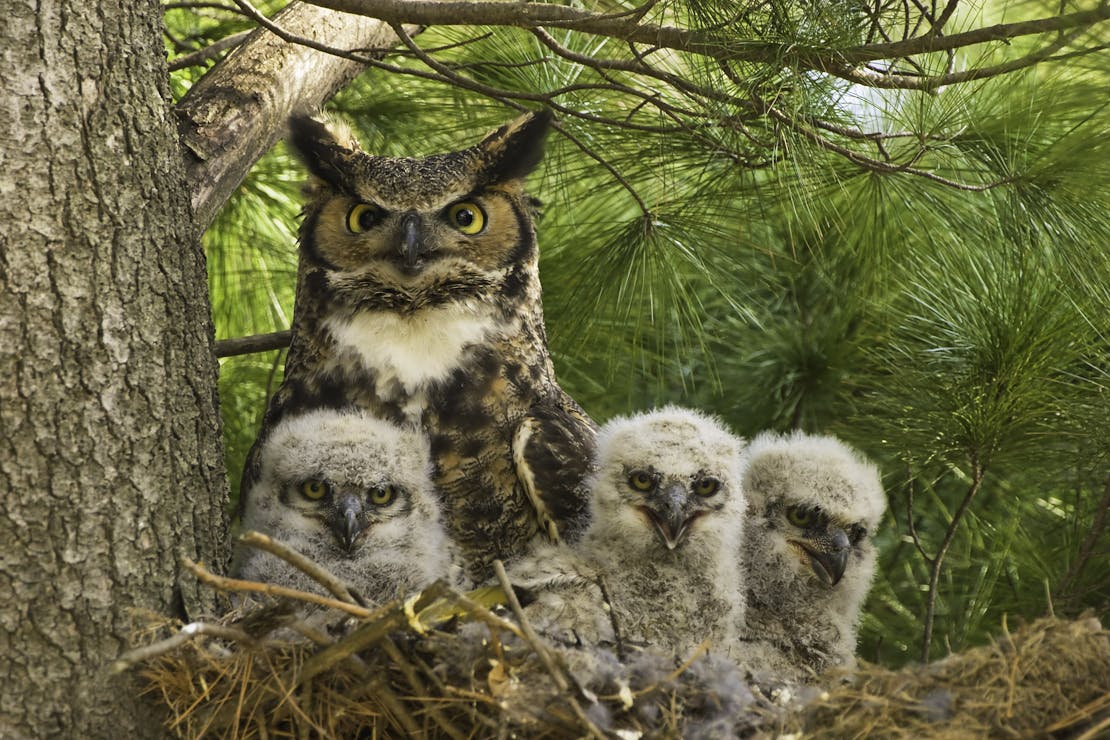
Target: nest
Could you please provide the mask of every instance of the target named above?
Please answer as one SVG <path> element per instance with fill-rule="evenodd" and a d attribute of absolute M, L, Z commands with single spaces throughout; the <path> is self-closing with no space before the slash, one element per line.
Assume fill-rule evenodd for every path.
<path fill-rule="evenodd" d="M 1023 738 L 1040 737 L 1096 738 L 1110 735 L 1110 635 L 1093 616 L 1070 621 L 1044 617 L 1011 633 L 1006 630 L 989 645 L 973 648 L 936 662 L 895 671 L 866 665 L 847 678 L 847 683 L 807 711 L 804 724 L 812 737 L 958 738 L 979 737 Z"/>
<path fill-rule="evenodd" d="M 167 729 L 183 738 L 530 737 L 772 737 L 786 735 L 821 737 L 1094 737 L 1110 729 L 1110 637 L 1095 618 L 1068 621 L 1046 618 L 999 637 L 994 643 L 931 664 L 894 671 L 866 665 L 855 673 L 825 676 L 824 686 L 802 685 L 752 673 L 701 648 L 681 664 L 647 651 L 628 653 L 553 645 L 533 632 L 499 569 L 503 588 L 463 594 L 440 582 L 409 598 L 374 609 L 363 607 L 336 583 L 327 586 L 336 599 L 262 584 L 220 578 L 189 562 L 197 577 L 221 589 L 254 596 L 216 622 L 184 624 L 148 619 L 146 645 L 121 658 L 115 669 L 135 671 L 141 691 L 165 712 Z M 491 607 L 488 598 L 494 591 L 506 607 Z"/>

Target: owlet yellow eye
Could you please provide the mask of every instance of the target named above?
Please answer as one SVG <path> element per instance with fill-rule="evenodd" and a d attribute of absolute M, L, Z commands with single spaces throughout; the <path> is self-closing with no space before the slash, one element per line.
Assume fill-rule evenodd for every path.
<path fill-rule="evenodd" d="M 384 214 L 382 210 L 374 205 L 366 203 L 357 203 L 349 209 L 347 216 L 347 227 L 350 232 L 357 234 L 365 232 L 380 223 Z"/>
<path fill-rule="evenodd" d="M 471 235 L 477 234 L 483 230 L 486 220 L 486 216 L 480 207 L 472 202 L 461 202 L 451 206 L 448 210 L 447 215 L 449 221 L 452 226 L 464 234 Z"/>
<path fill-rule="evenodd" d="M 628 481 L 630 486 L 634 489 L 640 491 L 650 491 L 654 486 L 654 477 L 648 471 L 640 470 L 635 470 L 629 476 Z"/>
<path fill-rule="evenodd" d="M 818 510 L 812 507 L 798 506 L 790 506 L 786 512 L 788 521 L 793 525 L 800 528 L 805 528 L 810 526 L 815 523 L 818 515 Z"/>
<path fill-rule="evenodd" d="M 302 495 L 311 500 L 318 500 L 324 497 L 328 491 L 328 485 L 323 481 L 311 479 L 301 483 L 300 488 Z"/>
<path fill-rule="evenodd" d="M 694 483 L 693 489 L 695 494 L 702 497 L 709 497 L 715 495 L 720 489 L 721 484 L 719 480 L 715 478 L 706 476 L 701 478 Z"/>
<path fill-rule="evenodd" d="M 370 499 L 371 503 L 377 506 L 385 506 L 393 502 L 397 495 L 397 490 L 395 486 L 389 485 L 379 488 L 372 489 L 370 493 Z"/>

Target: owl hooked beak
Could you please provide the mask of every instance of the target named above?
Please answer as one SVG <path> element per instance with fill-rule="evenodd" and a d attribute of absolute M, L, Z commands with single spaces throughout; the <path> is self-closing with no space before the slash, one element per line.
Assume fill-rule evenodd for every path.
<path fill-rule="evenodd" d="M 657 510 L 651 506 L 646 505 L 638 507 L 647 517 L 663 540 L 669 551 L 673 550 L 681 544 L 689 532 L 692 522 L 699 517 L 702 512 L 696 512 L 688 517 L 683 505 L 685 498 L 685 490 L 681 484 L 673 484 L 662 492 L 663 504 L 662 511 Z"/>
<path fill-rule="evenodd" d="M 357 541 L 364 529 L 362 504 L 356 496 L 346 495 L 338 503 L 336 515 L 330 523 L 332 531 L 334 532 L 343 548 L 349 553 L 355 551 Z"/>
<path fill-rule="evenodd" d="M 418 266 L 419 259 L 429 251 L 423 234 L 422 223 L 419 215 L 413 212 L 407 212 L 402 219 L 402 235 L 401 252 L 407 269 L 415 271 Z"/>
<path fill-rule="evenodd" d="M 845 572 L 850 552 L 850 543 L 846 532 L 839 527 L 831 526 L 824 530 L 812 533 L 807 532 L 804 539 L 789 539 L 790 543 L 802 551 L 810 567 L 819 580 L 831 587 L 836 585 L 842 578 Z"/>

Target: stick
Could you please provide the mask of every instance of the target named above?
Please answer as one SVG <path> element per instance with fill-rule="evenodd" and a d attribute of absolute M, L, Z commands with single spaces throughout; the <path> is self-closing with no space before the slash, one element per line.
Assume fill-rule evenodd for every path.
<path fill-rule="evenodd" d="M 194 574 L 199 580 L 220 590 L 264 593 L 269 595 L 290 598 L 340 610 L 362 619 L 371 619 L 380 612 L 316 594 L 271 584 L 228 578 L 216 575 L 184 556 L 181 560 L 183 566 Z"/>
<path fill-rule="evenodd" d="M 540 658 L 545 667 L 562 692 L 570 694 L 571 683 L 566 674 L 557 663 L 547 647 L 535 632 L 525 616 L 501 561 L 495 558 L 493 565 L 499 582 L 505 592 L 508 602 L 519 622 L 527 641 Z M 567 699 L 579 722 L 592 737 L 601 738 L 606 737 L 586 715 L 574 696 L 568 696 Z M 575 689 L 580 690 L 576 684 Z"/>
<path fill-rule="evenodd" d="M 288 347 L 292 338 L 292 330 L 287 330 L 270 333 L 218 340 L 214 344 L 214 352 L 216 357 L 220 358 L 269 351 Z"/>
<path fill-rule="evenodd" d="M 239 536 L 239 542 L 254 548 L 268 552 L 280 558 L 315 580 L 323 586 L 338 599 L 347 603 L 363 606 L 351 593 L 345 583 L 321 566 L 312 561 L 296 550 L 264 534 L 254 531 L 249 531 Z"/>
<path fill-rule="evenodd" d="M 255 640 L 245 632 L 237 628 L 201 622 L 194 622 L 184 626 L 175 634 L 170 637 L 146 646 L 135 648 L 122 654 L 110 667 L 111 672 L 115 674 L 124 672 L 137 664 L 170 652 L 200 636 L 206 635 L 234 641 L 249 646 L 257 644 Z"/>

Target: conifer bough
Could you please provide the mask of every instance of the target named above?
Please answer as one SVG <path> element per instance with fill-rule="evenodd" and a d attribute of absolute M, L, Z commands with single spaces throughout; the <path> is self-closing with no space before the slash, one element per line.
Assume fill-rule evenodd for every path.
<path fill-rule="evenodd" d="M 1103 2 L 1093 9 L 1014 23 L 997 24 L 950 35 L 941 35 L 942 27 L 958 3 L 951 1 L 926 33 L 891 42 L 861 44 L 841 50 L 791 44 L 738 39 L 716 32 L 641 23 L 641 17 L 654 3 L 647 3 L 642 10 L 619 13 L 599 13 L 555 4 L 494 2 L 410 2 L 406 0 L 307 0 L 310 4 L 394 23 L 409 23 L 423 25 L 487 25 L 531 29 L 555 27 L 711 57 L 722 62 L 745 62 L 775 64 L 830 73 L 867 86 L 924 88 L 918 77 L 897 75 L 892 82 L 886 75 L 860 74 L 855 68 L 869 62 L 903 58 L 931 52 L 949 51 L 992 41 L 1004 41 L 1025 36 L 1089 28 L 1110 18 L 1110 4 Z M 965 72 L 928 78 L 926 88 L 989 76 L 973 69 Z M 1053 44 L 1027 57 L 1027 64 L 984 69 L 999 74 L 1042 61 L 1062 45 Z"/>

